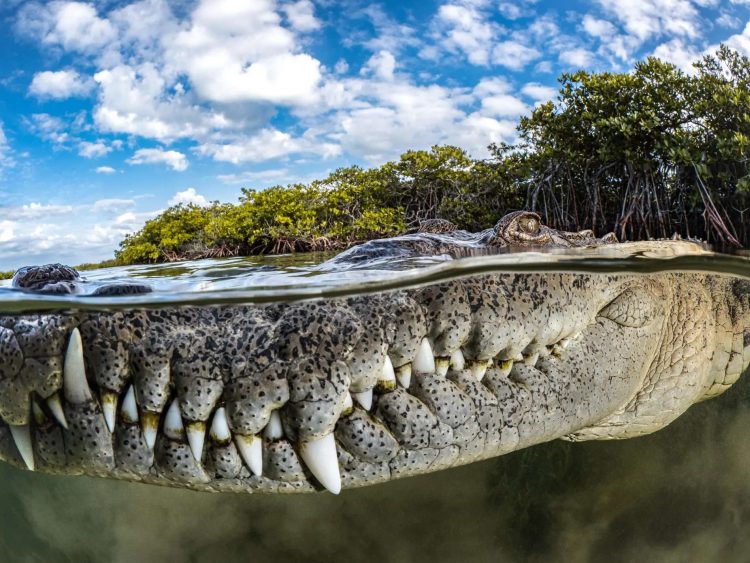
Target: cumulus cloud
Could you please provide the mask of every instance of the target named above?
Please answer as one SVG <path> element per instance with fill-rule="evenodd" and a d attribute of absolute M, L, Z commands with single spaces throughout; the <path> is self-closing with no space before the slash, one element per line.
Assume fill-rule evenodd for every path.
<path fill-rule="evenodd" d="M 530 63 L 541 56 L 541 52 L 535 48 L 528 46 L 516 41 L 510 40 L 503 41 L 495 45 L 492 52 L 492 63 L 514 70 L 521 70 Z"/>
<path fill-rule="evenodd" d="M 95 201 L 92 206 L 92 210 L 96 212 L 104 212 L 102 211 L 110 212 L 119 210 L 125 207 L 131 207 L 135 204 L 135 200 L 131 199 L 117 198 L 106 198 Z"/>
<path fill-rule="evenodd" d="M 204 206 L 208 205 L 208 202 L 204 196 L 197 193 L 196 189 L 194 187 L 190 187 L 183 191 L 175 193 L 173 197 L 168 201 L 169 205 L 188 204 L 194 204 L 200 206 Z"/>
<path fill-rule="evenodd" d="M 100 166 L 95 169 L 97 174 L 114 174 L 116 171 L 116 169 L 112 167 L 108 166 Z"/>
<path fill-rule="evenodd" d="M 98 140 L 94 142 L 82 141 L 78 144 L 78 154 L 85 158 L 95 158 L 104 156 L 112 151 L 112 147 L 108 145 L 102 140 Z"/>
<path fill-rule="evenodd" d="M 301 32 L 307 32 L 316 30 L 320 28 L 321 24 L 316 18 L 314 14 L 314 4 L 309 0 L 299 0 L 293 3 L 284 5 L 283 10 L 292 28 Z"/>
<path fill-rule="evenodd" d="M 259 162 L 288 156 L 294 154 L 314 154 L 325 158 L 338 155 L 341 149 L 335 144 L 320 139 L 309 137 L 295 137 L 288 133 L 272 128 L 266 128 L 253 135 L 242 137 L 228 143 L 206 143 L 198 147 L 199 153 L 210 156 L 219 161 L 230 162 L 236 164 L 246 162 Z"/>
<path fill-rule="evenodd" d="M 627 33 L 642 42 L 652 37 L 667 34 L 694 38 L 700 35 L 700 27 L 698 11 L 691 0 L 598 0 L 599 5 L 622 25 Z"/>
<path fill-rule="evenodd" d="M 524 85 L 521 89 L 522 93 L 538 102 L 543 102 L 554 99 L 559 91 L 555 88 L 532 82 Z"/>
<path fill-rule="evenodd" d="M 187 169 L 189 164 L 185 155 L 179 151 L 171 150 L 165 150 L 158 148 L 147 148 L 145 149 L 138 149 L 131 158 L 128 159 L 127 162 L 134 165 L 163 163 L 174 170 L 179 171 L 183 171 Z"/>
<path fill-rule="evenodd" d="M 495 27 L 475 3 L 468 1 L 467 2 L 447 3 L 440 6 L 436 18 L 436 23 L 444 37 L 442 42 L 444 47 L 455 52 L 461 52 L 473 65 L 488 65 L 493 40 L 495 33 Z"/>
<path fill-rule="evenodd" d="M 61 71 L 45 71 L 35 73 L 29 88 L 29 93 L 34 96 L 40 98 L 65 99 L 67 98 L 86 95 L 92 90 L 93 84 L 89 78 L 84 77 L 74 70 L 63 70 Z"/>

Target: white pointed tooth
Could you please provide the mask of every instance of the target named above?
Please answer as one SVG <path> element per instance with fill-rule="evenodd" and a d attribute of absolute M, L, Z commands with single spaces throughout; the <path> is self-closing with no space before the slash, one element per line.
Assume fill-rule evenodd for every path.
<path fill-rule="evenodd" d="M 92 395 L 86 378 L 81 337 L 78 328 L 74 328 L 70 336 L 65 354 L 63 370 L 63 378 L 64 394 L 67 401 L 74 404 L 79 404 L 92 400 Z"/>
<path fill-rule="evenodd" d="M 535 353 L 529 354 L 530 355 L 524 357 L 524 360 L 523 360 L 526 365 L 532 365 L 532 366 L 536 364 L 539 358 L 539 353 L 537 352 L 533 352 Z"/>
<path fill-rule="evenodd" d="M 410 385 L 412 372 L 412 364 L 406 364 L 396 369 L 396 376 L 399 383 L 406 389 L 408 389 Z"/>
<path fill-rule="evenodd" d="M 476 360 L 469 362 L 469 367 L 473 375 L 478 381 L 482 381 L 486 373 L 489 363 L 489 361 L 485 360 Z"/>
<path fill-rule="evenodd" d="M 185 430 L 183 424 L 179 406 L 177 399 L 174 399 L 170 405 L 166 413 L 164 423 L 164 433 L 169 439 L 178 440 L 185 437 Z"/>
<path fill-rule="evenodd" d="M 284 435 L 282 423 L 278 411 L 275 410 L 271 412 L 269 421 L 264 430 L 264 435 L 267 439 L 272 440 L 277 440 L 283 437 Z"/>
<path fill-rule="evenodd" d="M 338 458 L 335 440 L 332 432 L 319 439 L 313 441 L 301 443 L 299 449 L 302 459 L 320 484 L 333 494 L 339 494 L 341 487 L 341 479 L 339 471 Z"/>
<path fill-rule="evenodd" d="M 139 419 L 137 405 L 135 398 L 134 389 L 131 384 L 127 391 L 122 402 L 121 415 L 124 421 L 131 424 L 138 423 Z"/>
<path fill-rule="evenodd" d="M 54 417 L 60 424 L 63 428 L 67 429 L 68 427 L 67 421 L 64 412 L 60 397 L 58 391 L 46 399 L 47 405 L 51 413 Z"/>
<path fill-rule="evenodd" d="M 502 360 L 498 365 L 499 370 L 503 376 L 508 376 L 512 369 L 514 364 L 513 360 Z"/>
<path fill-rule="evenodd" d="M 378 382 L 378 386 L 384 390 L 391 390 L 395 388 L 396 382 L 396 378 L 394 369 L 390 357 L 386 355 L 385 358 L 382 369 L 382 374 Z"/>
<path fill-rule="evenodd" d="M 263 463 L 262 456 L 262 441 L 260 437 L 256 435 L 248 435 L 235 434 L 235 443 L 240 454 L 245 463 L 252 473 L 257 476 L 261 476 Z"/>
<path fill-rule="evenodd" d="M 353 412 L 353 401 L 351 393 L 347 391 L 344 400 L 344 404 L 342 410 L 342 415 L 347 416 Z"/>
<path fill-rule="evenodd" d="M 436 374 L 442 377 L 446 376 L 450 366 L 450 357 L 438 357 L 434 359 L 435 365 Z"/>
<path fill-rule="evenodd" d="M 144 410 L 140 415 L 140 420 L 144 439 L 149 449 L 153 449 L 156 441 L 158 431 L 160 414 Z"/>
<path fill-rule="evenodd" d="M 215 442 L 221 445 L 226 445 L 231 439 L 231 434 L 226 416 L 226 412 L 224 407 L 219 407 L 216 411 L 213 418 L 210 430 L 210 436 Z"/>
<path fill-rule="evenodd" d="M 459 371 L 463 370 L 465 367 L 465 359 L 462 352 L 459 348 L 451 355 L 450 359 L 450 363 L 454 370 Z"/>
<path fill-rule="evenodd" d="M 101 391 L 101 405 L 105 421 L 110 433 L 114 432 L 118 399 L 118 395 L 110 391 Z"/>
<path fill-rule="evenodd" d="M 201 461 L 205 438 L 206 426 L 205 422 L 199 421 L 191 421 L 186 426 L 186 432 L 189 445 L 194 457 L 197 461 Z"/>
<path fill-rule="evenodd" d="M 366 410 L 370 410 L 372 406 L 373 396 L 373 389 L 372 388 L 360 393 L 352 393 L 353 399 L 358 403 Z"/>
<path fill-rule="evenodd" d="M 33 471 L 35 468 L 33 449 L 30 429 L 29 425 L 10 425 L 9 427 L 17 449 L 22 458 L 29 470 Z"/>
<path fill-rule="evenodd" d="M 435 363 L 431 345 L 427 338 L 423 338 L 420 345 L 417 355 L 412 364 L 413 371 L 416 373 L 435 373 Z"/>

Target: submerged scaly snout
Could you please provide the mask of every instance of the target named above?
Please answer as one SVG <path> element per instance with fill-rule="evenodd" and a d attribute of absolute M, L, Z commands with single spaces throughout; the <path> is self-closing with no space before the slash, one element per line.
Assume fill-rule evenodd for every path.
<path fill-rule="evenodd" d="M 706 277 L 668 274 L 641 277 L 573 274 L 480 275 L 407 291 L 299 303 L 9 316 L 0 319 L 0 456 L 18 465 L 47 472 L 82 473 L 208 490 L 263 491 L 312 490 L 319 486 L 333 491 L 462 464 L 567 435 L 581 438 L 618 436 L 660 428 L 711 386 L 702 353 L 713 345 L 715 294 L 684 289 L 706 286 Z M 686 380 L 694 394 L 678 391 Z"/>

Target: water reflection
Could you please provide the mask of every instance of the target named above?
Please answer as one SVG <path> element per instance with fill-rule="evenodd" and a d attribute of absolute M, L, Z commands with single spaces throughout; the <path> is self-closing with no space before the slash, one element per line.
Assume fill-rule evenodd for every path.
<path fill-rule="evenodd" d="M 20 472 L 0 463 L 0 551 L 3 561 L 284 561 L 288 560 L 469 561 L 748 561 L 750 546 L 750 379 L 745 379 L 720 398 L 697 405 L 666 429 L 645 438 L 614 442 L 551 443 L 478 464 L 358 490 L 344 491 L 339 498 L 326 494 L 287 496 L 207 494 L 82 477 L 60 477 Z"/>

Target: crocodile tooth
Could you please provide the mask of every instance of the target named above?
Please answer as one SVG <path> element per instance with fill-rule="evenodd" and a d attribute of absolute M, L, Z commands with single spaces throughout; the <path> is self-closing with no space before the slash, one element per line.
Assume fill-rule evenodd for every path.
<path fill-rule="evenodd" d="M 115 423 L 118 398 L 117 394 L 110 391 L 101 391 L 101 405 L 105 421 L 110 433 L 114 432 Z"/>
<path fill-rule="evenodd" d="M 139 419 L 137 405 L 135 398 L 134 389 L 132 385 L 130 385 L 125 395 L 122 403 L 121 414 L 124 421 L 128 423 L 134 424 L 139 422 Z"/>
<path fill-rule="evenodd" d="M 63 428 L 67 429 L 68 427 L 67 421 L 64 412 L 62 405 L 60 396 L 58 392 L 56 392 L 46 399 L 46 403 L 50 411 L 53 416 L 60 424 Z"/>
<path fill-rule="evenodd" d="M 389 356 L 386 355 L 385 358 L 382 370 L 382 375 L 378 382 L 378 387 L 384 390 L 391 390 L 395 388 L 396 382 L 396 378 L 395 373 L 392 362 Z"/>
<path fill-rule="evenodd" d="M 352 397 L 350 392 L 347 392 L 345 396 L 344 403 L 342 411 L 342 416 L 347 416 L 353 412 L 353 402 Z"/>
<path fill-rule="evenodd" d="M 450 363 L 454 370 L 459 371 L 463 370 L 465 367 L 465 359 L 461 350 L 457 349 L 451 356 L 450 359 Z"/>
<path fill-rule="evenodd" d="M 252 473 L 257 476 L 262 476 L 262 468 L 263 464 L 262 455 L 262 441 L 260 437 L 256 435 L 247 435 L 235 434 L 235 443 L 240 454 L 245 463 Z"/>
<path fill-rule="evenodd" d="M 320 484 L 333 494 L 338 494 L 341 489 L 341 479 L 339 471 L 338 458 L 335 441 L 333 433 L 329 433 L 323 437 L 313 441 L 301 443 L 299 448 L 300 456 Z"/>
<path fill-rule="evenodd" d="M 373 394 L 373 389 L 372 388 L 360 393 L 352 393 L 353 399 L 358 403 L 366 410 L 370 410 L 372 406 Z"/>
<path fill-rule="evenodd" d="M 231 434 L 226 416 L 226 412 L 224 407 L 219 407 L 216 411 L 214 415 L 210 429 L 210 435 L 213 441 L 221 445 L 227 445 L 231 439 Z"/>
<path fill-rule="evenodd" d="M 164 423 L 164 434 L 169 438 L 175 440 L 185 439 L 185 431 L 182 420 L 179 405 L 177 399 L 174 399 L 170 405 L 166 413 Z"/>
<path fill-rule="evenodd" d="M 411 364 L 406 364 L 396 369 L 396 376 L 399 383 L 406 389 L 408 389 L 410 385 L 412 372 L 412 368 Z"/>
<path fill-rule="evenodd" d="M 447 373 L 449 369 L 450 365 L 450 357 L 438 357 L 434 359 L 435 365 L 435 369 L 438 376 L 444 377 Z"/>
<path fill-rule="evenodd" d="M 416 373 L 435 373 L 435 363 L 431 345 L 427 338 L 423 338 L 420 345 L 417 355 L 412 364 L 413 371 Z"/>
<path fill-rule="evenodd" d="M 86 378 L 81 337 L 78 328 L 74 328 L 70 336 L 64 360 L 63 374 L 64 394 L 67 401 L 74 404 L 82 404 L 92 399 L 92 394 Z"/>
<path fill-rule="evenodd" d="M 34 456 L 30 429 L 29 425 L 10 425 L 9 428 L 17 449 L 22 458 L 29 470 L 34 471 L 35 467 Z"/>
<path fill-rule="evenodd" d="M 152 450 L 155 444 L 159 425 L 159 421 L 160 415 L 146 410 L 140 413 L 140 419 L 143 436 L 148 448 Z"/>
<path fill-rule="evenodd" d="M 469 362 L 469 368 L 472 374 L 478 381 L 482 381 L 485 375 L 487 369 L 490 362 L 487 360 L 475 360 Z"/>
<path fill-rule="evenodd" d="M 523 361 L 526 365 L 530 365 L 534 366 L 537 362 L 539 358 L 539 353 L 537 352 L 533 352 L 535 353 L 529 354 L 530 355 L 524 357 Z"/>
<path fill-rule="evenodd" d="M 508 376 L 512 369 L 514 364 L 514 360 L 502 360 L 498 365 L 499 370 L 503 376 Z"/>
<path fill-rule="evenodd" d="M 205 422 L 201 421 L 190 421 L 186 427 L 186 431 L 189 444 L 194 457 L 197 461 L 201 461 L 204 444 L 206 428 Z"/>
<path fill-rule="evenodd" d="M 283 428 L 280 417 L 279 413 L 274 409 L 271 413 L 269 421 L 266 426 L 264 430 L 264 435 L 266 439 L 273 440 L 278 440 L 284 436 Z"/>

